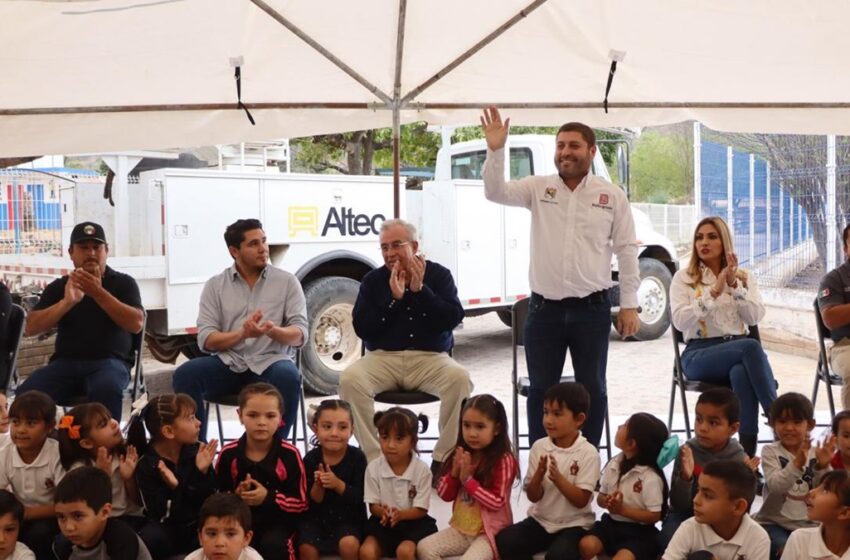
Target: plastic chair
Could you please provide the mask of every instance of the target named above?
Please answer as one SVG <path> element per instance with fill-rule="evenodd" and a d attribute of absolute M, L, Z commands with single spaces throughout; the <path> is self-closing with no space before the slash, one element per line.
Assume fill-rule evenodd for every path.
<path fill-rule="evenodd" d="M 528 397 L 530 382 L 529 377 L 518 375 L 518 348 L 524 346 L 524 329 L 529 311 L 530 298 L 525 298 L 516 302 L 512 308 L 512 402 L 513 438 L 514 449 L 518 452 L 530 448 L 530 446 L 520 447 L 520 438 L 527 438 L 528 434 L 521 434 L 519 430 L 519 396 Z M 612 452 L 609 412 L 606 406 L 604 426 L 606 444 L 598 448 L 606 450 L 607 458 L 611 460 Z M 571 375 L 562 375 L 559 382 L 576 382 L 575 377 Z"/>

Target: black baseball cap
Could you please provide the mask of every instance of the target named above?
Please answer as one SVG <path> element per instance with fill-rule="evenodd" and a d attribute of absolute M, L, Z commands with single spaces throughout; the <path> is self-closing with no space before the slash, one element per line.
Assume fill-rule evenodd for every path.
<path fill-rule="evenodd" d="M 91 222 L 83 222 L 76 225 L 71 232 L 70 241 L 71 245 L 81 242 L 91 240 L 106 244 L 105 233 L 103 227 L 97 223 Z"/>

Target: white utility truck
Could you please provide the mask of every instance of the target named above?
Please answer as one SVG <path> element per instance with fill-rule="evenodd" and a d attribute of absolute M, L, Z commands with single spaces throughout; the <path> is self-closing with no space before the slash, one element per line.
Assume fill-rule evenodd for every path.
<path fill-rule="evenodd" d="M 387 177 L 297 174 L 230 170 L 164 168 L 142 172 L 137 183 L 126 190 L 130 210 L 127 224 L 104 217 L 104 203 L 94 205 L 92 195 L 62 188 L 63 255 L 67 248 L 67 229 L 88 218 L 107 222 L 107 231 L 129 228 L 129 252 L 110 257 L 110 265 L 137 278 L 148 314 L 147 337 L 155 356 L 174 359 L 179 351 L 191 357 L 199 353 L 195 340 L 199 296 L 206 280 L 232 263 L 223 241 L 224 227 L 239 218 L 256 217 L 262 221 L 269 241 L 271 263 L 298 276 L 306 294 L 310 339 L 301 356 L 306 385 L 321 393 L 335 393 L 340 371 L 360 357 L 361 347 L 353 328 L 351 314 L 362 276 L 382 263 L 377 234 L 382 222 L 392 216 L 392 179 Z M 487 152 L 483 140 L 446 146 L 439 151 L 435 179 L 407 191 L 403 212 L 421 231 L 421 248 L 428 258 L 449 267 L 455 277 L 461 301 L 469 316 L 495 310 L 508 325 L 512 303 L 528 295 L 529 211 L 509 208 L 485 201 L 480 173 Z M 656 233 L 644 213 L 634 211 L 640 250 L 642 324 L 636 339 L 657 338 L 669 325 L 668 289 L 677 258 L 671 242 Z M 68 257 L 8 254 L 0 256 L 0 273 L 15 290 L 67 273 Z M 554 172 L 554 139 L 550 136 L 510 136 L 510 178 Z M 602 158 L 597 153 L 593 172 L 608 177 Z M 612 264 L 612 277 L 617 276 L 616 259 Z"/>

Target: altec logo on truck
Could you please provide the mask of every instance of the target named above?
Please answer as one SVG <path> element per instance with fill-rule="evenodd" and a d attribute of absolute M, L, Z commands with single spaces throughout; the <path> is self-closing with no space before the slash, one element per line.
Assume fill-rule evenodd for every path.
<path fill-rule="evenodd" d="M 310 339 L 301 352 L 305 383 L 317 392 L 334 393 L 340 372 L 360 357 L 361 345 L 354 331 L 351 316 L 362 276 L 383 263 L 378 244 L 380 225 L 392 212 L 392 183 L 390 177 L 257 173 L 185 169 L 159 169 L 141 173 L 138 184 L 128 187 L 129 223 L 119 223 L 101 197 L 102 186 L 89 185 L 95 194 L 73 185 L 61 191 L 63 239 L 77 221 L 90 220 L 105 224 L 109 239 L 118 228 L 128 228 L 129 247 L 111 247 L 110 265 L 137 278 L 148 314 L 147 341 L 158 358 L 174 358 L 180 351 L 190 356 L 199 353 L 195 341 L 199 296 L 206 280 L 232 263 L 221 237 L 226 225 L 240 218 L 257 217 L 263 222 L 269 243 L 271 263 L 295 274 L 305 287 Z M 494 311 L 510 325 L 510 304 L 528 293 L 530 214 L 524 209 L 499 206 L 485 200 L 480 172 L 487 152 L 483 140 L 443 147 L 438 154 L 435 180 L 424 183 L 421 190 L 407 190 L 405 217 L 419 229 L 421 247 L 430 259 L 450 268 L 468 316 Z M 647 216 L 634 210 L 640 249 L 641 285 L 638 298 L 642 308 L 639 340 L 662 335 L 669 323 L 667 292 L 676 261 L 672 243 L 654 232 Z M 554 173 L 554 138 L 547 136 L 511 136 L 509 178 Z M 36 269 L 57 271 L 68 266 L 67 257 L 0 255 L 0 271 L 13 286 L 50 280 L 50 276 L 21 272 Z M 593 171 L 608 177 L 601 157 L 597 157 Z M 616 281 L 617 269 L 612 262 L 612 278 Z"/>

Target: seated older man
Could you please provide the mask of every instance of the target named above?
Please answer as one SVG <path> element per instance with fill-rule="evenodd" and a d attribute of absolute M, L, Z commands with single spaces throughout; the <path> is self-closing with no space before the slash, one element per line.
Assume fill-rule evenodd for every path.
<path fill-rule="evenodd" d="M 452 330 L 461 322 L 464 315 L 453 279 L 448 269 L 419 255 L 415 228 L 403 220 L 387 220 L 381 226 L 380 241 L 385 266 L 370 272 L 363 278 L 353 312 L 354 328 L 366 345 L 367 354 L 343 372 L 340 379 L 340 397 L 351 404 L 355 423 L 355 434 L 362 449 L 371 461 L 381 453 L 373 422 L 375 394 L 390 390 L 418 390 L 439 396 L 441 401 L 439 424 L 440 437 L 434 449 L 432 470 L 438 469 L 443 458 L 456 444 L 462 400 L 469 396 L 472 388 L 468 372 L 447 354 L 453 344 Z"/>

